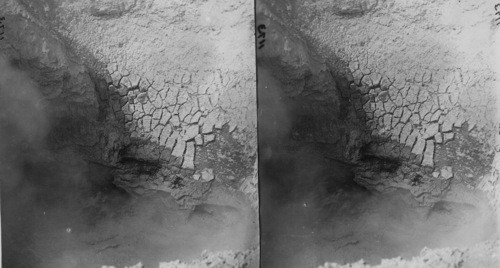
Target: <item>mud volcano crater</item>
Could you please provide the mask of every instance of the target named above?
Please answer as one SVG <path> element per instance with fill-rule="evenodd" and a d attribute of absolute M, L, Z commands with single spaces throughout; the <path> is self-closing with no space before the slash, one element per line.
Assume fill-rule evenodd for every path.
<path fill-rule="evenodd" d="M 441 100 L 443 93 L 448 97 L 456 92 L 434 93 L 432 83 L 439 83 L 439 79 L 415 78 L 404 77 L 404 71 L 394 78 L 375 68 L 378 57 L 343 47 L 350 39 L 340 31 L 359 23 L 365 23 L 363 16 L 392 16 L 368 9 L 355 16 L 330 12 L 341 6 L 363 10 L 367 7 L 347 3 L 319 1 L 312 3 L 260 1 L 256 25 L 266 25 L 265 43 L 273 43 L 258 50 L 259 161 L 261 205 L 261 257 L 264 267 L 367 267 L 371 265 L 379 267 L 432 267 L 442 265 L 494 267 L 498 261 L 495 256 L 497 231 L 494 200 L 483 184 L 494 170 L 494 158 L 491 122 L 480 128 L 459 104 L 448 106 Z M 381 5 L 388 11 L 392 7 Z"/>
<path fill-rule="evenodd" d="M 66 109 L 48 101 L 39 102 L 44 97 L 38 92 L 39 85 L 26 74 L 24 63 L 3 61 L 3 66 L 10 77 L 3 77 L 2 86 L 3 122 L 4 126 L 2 134 L 4 145 L 2 149 L 4 180 L 2 186 L 2 226 L 3 244 L 4 267 L 94 267 L 105 265 L 148 267 L 157 267 L 159 263 L 180 260 L 188 263 L 200 259 L 203 251 L 229 251 L 218 257 L 230 259 L 236 262 L 247 263 L 248 250 L 256 243 L 255 212 L 245 195 L 235 189 L 236 182 L 208 179 L 193 180 L 194 171 L 181 168 L 181 160 L 177 157 L 170 158 L 170 150 L 139 138 L 132 138 L 119 121 L 112 122 L 105 118 L 99 118 L 98 112 L 108 113 L 107 107 L 102 103 L 95 107 L 83 108 L 75 117 Z M 214 143 L 207 147 L 207 155 L 212 150 L 221 151 Z M 220 132 L 229 131 L 223 127 Z M 77 108 L 80 103 L 73 103 Z M 176 267 L 173 262 L 169 267 Z"/>
<path fill-rule="evenodd" d="M 251 82 L 255 75 L 244 66 L 222 69 L 228 56 L 232 61 L 235 56 L 229 53 L 220 56 L 210 47 L 214 42 L 185 42 L 192 37 L 210 39 L 213 32 L 205 29 L 218 28 L 217 34 L 226 34 L 236 24 L 244 33 L 251 23 L 235 23 L 216 25 L 219 21 L 198 25 L 200 13 L 186 12 L 195 9 L 192 5 L 127 1 L 84 2 L 46 0 L 42 1 L 5 1 L 0 4 L 6 23 L 4 39 L 0 44 L 0 140 L 2 217 L 3 267 L 176 267 L 229 264 L 235 267 L 258 265 L 258 232 L 255 121 L 232 105 L 237 99 L 243 108 L 252 102 L 255 111 L 255 84 Z M 249 21 L 250 6 L 240 2 L 225 14 L 231 19 Z M 138 33 L 144 34 L 147 27 L 151 37 L 137 39 Z M 185 14 L 173 22 L 171 14 Z M 209 6 L 195 8 L 208 14 Z M 232 36 L 234 43 L 245 35 Z M 247 57 L 246 52 L 237 51 L 239 57 Z M 176 23 L 176 27 L 169 27 L 165 21 Z"/>

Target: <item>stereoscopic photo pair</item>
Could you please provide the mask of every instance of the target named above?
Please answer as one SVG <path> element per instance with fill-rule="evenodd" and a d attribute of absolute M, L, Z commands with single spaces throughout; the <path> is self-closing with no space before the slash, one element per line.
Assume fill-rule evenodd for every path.
<path fill-rule="evenodd" d="M 262 267 L 323 267 L 500 267 L 498 234 L 500 125 L 499 99 L 500 1 L 300 0 L 201 0 L 197 1 L 125 0 L 0 0 L 0 150 L 2 267 L 99 268 Z"/>

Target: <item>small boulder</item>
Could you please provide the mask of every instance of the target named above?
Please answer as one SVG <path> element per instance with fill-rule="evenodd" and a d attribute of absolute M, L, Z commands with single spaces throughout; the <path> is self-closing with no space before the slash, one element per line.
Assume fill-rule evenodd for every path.
<path fill-rule="evenodd" d="M 215 176 L 214 175 L 213 169 L 203 169 L 201 173 L 201 180 L 207 182 L 214 180 Z"/>
<path fill-rule="evenodd" d="M 452 167 L 448 166 L 446 166 L 441 169 L 441 176 L 445 179 L 449 179 L 453 177 Z"/>

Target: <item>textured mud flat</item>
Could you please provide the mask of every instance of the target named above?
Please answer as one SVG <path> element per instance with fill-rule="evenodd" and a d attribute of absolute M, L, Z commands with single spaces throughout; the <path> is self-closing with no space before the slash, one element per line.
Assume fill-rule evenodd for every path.
<path fill-rule="evenodd" d="M 356 180 L 359 173 L 369 170 L 372 177 L 377 178 L 379 173 L 383 173 L 385 177 L 396 176 L 394 170 L 400 169 L 401 163 L 390 159 L 366 159 L 356 162 L 341 161 L 332 156 L 332 147 L 325 144 L 295 140 L 285 129 L 293 125 L 294 119 L 289 116 L 296 107 L 282 107 L 278 108 L 282 113 L 273 113 L 260 119 L 261 125 L 267 127 L 260 129 L 262 137 L 266 137 L 270 140 L 279 136 L 280 141 L 264 142 L 263 152 L 260 160 L 261 206 L 261 258 L 263 267 L 316 267 L 326 262 L 349 263 L 364 259 L 365 263 L 375 265 L 383 259 L 399 257 L 408 258 L 419 255 L 423 248 L 461 247 L 465 248 L 490 239 L 496 232 L 495 218 L 484 193 L 471 191 L 476 198 L 474 203 L 442 200 L 432 203 L 422 202 L 409 191 L 403 188 L 380 192 Z M 273 90 L 284 90 L 276 87 L 280 84 L 265 71 L 259 77 L 259 87 L 269 91 L 264 94 L 268 101 L 261 102 L 261 109 L 269 111 L 276 109 L 275 101 L 279 101 L 280 97 L 269 92 Z M 421 181 L 408 181 L 408 187 L 419 185 Z"/>

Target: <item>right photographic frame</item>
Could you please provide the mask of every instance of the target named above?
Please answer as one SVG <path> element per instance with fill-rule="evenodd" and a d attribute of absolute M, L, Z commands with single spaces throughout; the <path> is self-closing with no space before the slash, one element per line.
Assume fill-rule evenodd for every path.
<path fill-rule="evenodd" d="M 260 215 L 261 267 L 496 267 L 500 266 L 497 222 L 500 208 L 499 163 L 500 142 L 499 93 L 499 38 L 500 1 L 468 1 L 320 0 L 256 0 L 256 32 Z"/>

